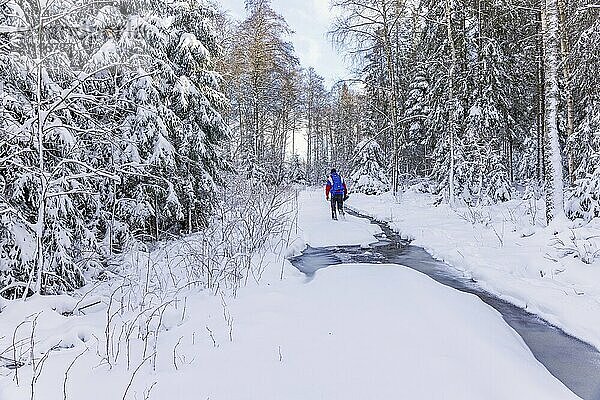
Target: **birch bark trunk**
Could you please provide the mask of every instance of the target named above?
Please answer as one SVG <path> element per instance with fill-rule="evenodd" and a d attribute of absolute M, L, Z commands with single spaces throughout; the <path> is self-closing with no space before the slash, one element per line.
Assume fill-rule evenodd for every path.
<path fill-rule="evenodd" d="M 567 25 L 567 0 L 558 0 L 558 4 L 560 37 L 561 62 L 564 85 L 563 90 L 566 103 L 566 114 L 567 119 L 566 124 L 567 150 L 568 164 L 568 173 L 569 183 L 573 183 L 575 169 L 573 151 L 570 141 L 574 132 L 574 112 L 573 95 L 571 85 L 571 70 L 569 58 L 570 46 Z"/>
<path fill-rule="evenodd" d="M 548 169 L 546 188 L 546 215 L 548 223 L 566 219 L 564 208 L 564 197 L 563 164 L 559 139 L 558 120 L 559 89 L 558 80 L 558 73 L 560 53 L 559 44 L 560 37 L 558 0 L 544 0 L 543 28 L 545 72 L 545 122 L 548 139 L 547 161 Z"/>

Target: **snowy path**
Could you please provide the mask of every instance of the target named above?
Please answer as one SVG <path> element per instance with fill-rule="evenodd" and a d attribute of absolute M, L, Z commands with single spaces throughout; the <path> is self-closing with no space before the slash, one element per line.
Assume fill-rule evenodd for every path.
<path fill-rule="evenodd" d="M 573 399 L 577 398 L 538 363 L 518 335 L 504 323 L 500 315 L 477 298 L 440 285 L 424 275 L 396 265 L 355 264 L 334 266 L 318 271 L 310 282 L 286 261 L 283 281 L 277 280 L 282 260 L 272 260 L 271 270 L 260 285 L 251 285 L 238 291 L 236 298 L 221 298 L 201 292 L 187 298 L 185 318 L 178 314 L 165 316 L 169 329 L 161 334 L 156 351 L 156 369 L 151 368 L 152 359 L 133 372 L 140 363 L 140 343 L 132 340 L 133 368 L 127 370 L 123 361 L 110 368 L 97 357 L 103 348 L 102 337 L 106 312 L 90 310 L 87 316 L 64 317 L 52 308 L 65 300 L 34 299 L 24 305 L 32 309 L 47 308 L 38 324 L 38 336 L 45 336 L 48 342 L 68 338 L 71 343 L 49 358 L 37 383 L 38 399 L 51 400 L 63 399 L 64 370 L 87 346 L 91 349 L 78 360 L 69 377 L 67 398 L 92 400 L 144 398 L 182 400 L 248 400 L 459 399 Z M 329 210 L 321 192 L 308 191 L 300 193 L 299 222 L 302 237 L 312 246 L 374 243 L 379 228 L 355 218 L 334 222 L 329 219 Z M 21 385 L 16 388 L 11 371 L 0 368 L 0 400 L 29 399 L 28 370 L 21 369 Z M 8 304 L 0 315 L 0 329 L 18 310 L 23 304 Z M 10 335 L 10 330 L 0 332 L 0 337 Z"/>
<path fill-rule="evenodd" d="M 337 221 L 332 221 L 329 202 L 325 200 L 324 192 L 309 190 L 300 193 L 298 223 L 302 230 L 303 239 L 306 244 L 312 247 L 321 247 L 341 245 L 367 245 L 378 241 L 373 235 L 380 233 L 381 229 L 377 225 L 371 224 L 367 219 L 351 216 L 346 214 L 345 219 L 341 218 Z"/>

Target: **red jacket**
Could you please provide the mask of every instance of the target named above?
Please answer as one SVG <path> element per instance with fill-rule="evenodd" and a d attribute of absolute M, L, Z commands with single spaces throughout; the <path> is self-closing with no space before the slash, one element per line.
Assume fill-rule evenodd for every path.
<path fill-rule="evenodd" d="M 331 176 L 329 176 L 327 182 L 327 186 L 326 184 L 325 191 L 326 197 L 329 197 L 330 192 L 333 186 L 333 182 L 332 181 Z M 341 178 L 344 191 L 344 196 L 348 195 L 347 194 L 347 187 L 343 178 Z"/>

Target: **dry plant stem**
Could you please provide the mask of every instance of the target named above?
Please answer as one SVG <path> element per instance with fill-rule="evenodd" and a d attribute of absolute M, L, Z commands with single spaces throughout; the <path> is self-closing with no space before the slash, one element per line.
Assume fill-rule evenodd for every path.
<path fill-rule="evenodd" d="M 184 297 L 184 303 L 182 312 L 181 321 L 182 323 L 185 320 L 187 304 L 187 297 Z"/>
<path fill-rule="evenodd" d="M 504 234 L 504 223 L 503 221 L 502 229 L 501 233 L 499 233 L 492 223 L 491 225 L 490 225 L 495 235 L 499 242 L 501 247 L 503 247 L 504 243 L 504 238 L 503 240 Z"/>
<path fill-rule="evenodd" d="M 21 326 L 29 322 L 29 321 L 25 320 L 18 324 L 13 332 L 12 343 L 13 355 L 13 359 L 15 362 L 15 371 L 14 378 L 17 385 L 18 387 L 19 383 L 19 378 L 18 374 L 19 366 L 17 355 L 17 345 L 16 336 L 18 331 Z"/>
<path fill-rule="evenodd" d="M 113 291 L 110 296 L 108 305 L 106 313 L 105 339 L 105 354 L 108 365 L 112 368 L 110 357 L 110 338 L 111 332 L 110 328 L 112 317 L 110 313 L 114 297 L 117 292 L 121 287 L 122 290 L 122 285 Z"/>
<path fill-rule="evenodd" d="M 117 360 L 118 361 L 121 350 L 121 345 L 123 337 L 124 332 L 125 334 L 126 324 L 122 324 L 120 330 L 119 335 L 117 341 L 117 346 L 116 353 L 113 348 L 114 359 L 116 363 Z"/>
<path fill-rule="evenodd" d="M 212 331 L 207 325 L 206 328 L 209 333 L 209 335 L 213 343 L 213 347 L 218 347 Z"/>
<path fill-rule="evenodd" d="M 233 324 L 234 320 L 229 311 L 222 292 L 221 293 L 221 299 L 223 310 L 223 317 L 229 328 L 229 336 L 231 343 L 233 340 Z"/>
<path fill-rule="evenodd" d="M 52 351 L 53 351 L 60 347 L 60 342 L 48 350 L 40 360 L 33 371 L 33 374 L 31 382 L 31 395 L 30 400 L 34 400 L 35 394 L 35 386 L 43 370 L 43 368 Z"/>
<path fill-rule="evenodd" d="M 122 399 L 126 400 L 127 395 L 133 383 L 135 377 L 137 373 L 141 368 L 144 364 L 147 361 L 152 358 L 155 354 L 150 354 L 141 361 L 141 362 L 134 371 L 124 392 Z"/>
<path fill-rule="evenodd" d="M 75 364 L 78 359 L 86 353 L 89 349 L 87 347 L 86 349 L 76 356 L 70 364 L 66 371 L 65 371 L 63 383 L 63 400 L 67 400 L 68 398 L 67 389 L 67 385 L 69 373 L 72 368 Z"/>
<path fill-rule="evenodd" d="M 177 352 L 177 347 L 179 346 L 181 341 L 183 338 L 183 336 L 180 336 L 173 350 L 173 362 L 175 370 L 178 370 L 177 359 L 177 355 L 176 350 Z"/>
<path fill-rule="evenodd" d="M 36 368 L 35 359 L 35 330 L 37 323 L 37 319 L 39 315 L 38 313 L 33 320 L 32 323 L 32 327 L 30 337 L 30 356 L 33 374 L 35 375 Z M 33 392 L 33 387 L 32 390 Z"/>
<path fill-rule="evenodd" d="M 174 300 L 169 301 L 164 303 L 160 305 L 155 308 L 147 319 L 146 322 L 144 337 L 144 357 L 147 350 L 147 346 L 150 334 L 150 324 L 154 317 L 158 316 L 159 320 L 156 328 L 154 333 L 155 339 L 155 343 L 158 338 L 159 329 L 162 323 L 163 316 L 166 309 Z"/>
<path fill-rule="evenodd" d="M 86 308 L 92 307 L 101 303 L 101 301 L 99 300 L 81 307 L 76 309 L 80 312 L 83 313 L 83 310 L 88 309 Z"/>
<path fill-rule="evenodd" d="M 152 383 L 152 384 L 148 389 L 144 391 L 144 400 L 148 400 L 150 397 L 151 392 L 154 387 L 157 383 L 157 381 L 156 381 Z"/>
<path fill-rule="evenodd" d="M 97 283 L 93 285 L 93 287 L 84 294 L 77 302 L 71 310 L 70 313 L 73 314 L 76 310 L 80 310 L 96 305 L 100 303 L 100 301 L 97 301 L 91 304 L 89 304 L 78 309 L 79 304 L 91 293 L 97 289 L 102 283 L 103 282 L 97 282 Z"/>

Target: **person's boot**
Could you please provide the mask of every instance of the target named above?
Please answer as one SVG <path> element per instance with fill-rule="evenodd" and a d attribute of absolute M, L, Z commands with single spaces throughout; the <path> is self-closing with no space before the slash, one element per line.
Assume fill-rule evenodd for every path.
<path fill-rule="evenodd" d="M 332 218 L 333 220 L 337 220 L 337 217 L 335 213 L 332 213 Z"/>

